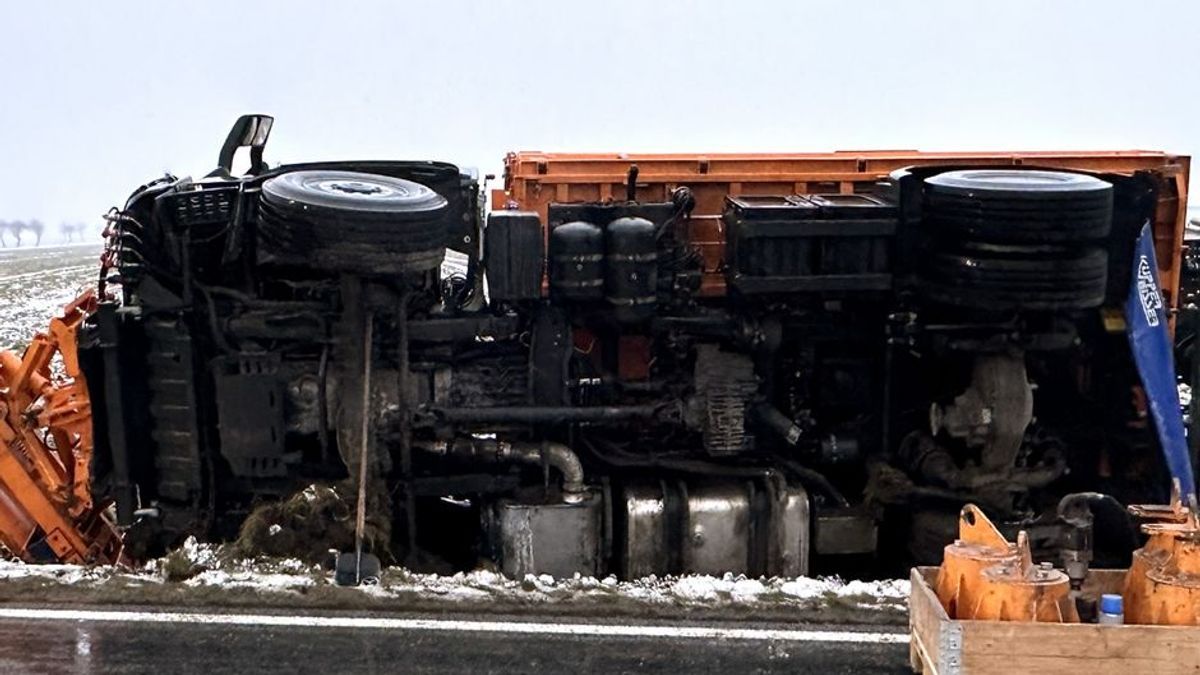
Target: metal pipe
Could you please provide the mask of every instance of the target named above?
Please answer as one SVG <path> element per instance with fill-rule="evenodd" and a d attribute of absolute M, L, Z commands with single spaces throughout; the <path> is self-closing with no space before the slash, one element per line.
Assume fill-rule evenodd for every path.
<path fill-rule="evenodd" d="M 849 508 L 851 505 L 847 498 L 839 491 L 825 475 L 813 469 L 804 466 L 794 460 L 784 460 L 784 464 L 788 470 L 795 474 L 801 483 L 814 486 L 835 502 L 839 507 Z"/>
<path fill-rule="evenodd" d="M 595 456 L 603 462 L 617 467 L 628 468 L 638 467 L 657 468 L 691 474 L 726 477 L 762 478 L 768 481 L 781 480 L 786 484 L 786 479 L 774 467 L 734 466 L 702 460 L 688 459 L 669 459 L 650 457 L 633 456 L 623 452 L 601 452 L 589 443 L 589 447 Z M 825 493 L 840 506 L 849 507 L 850 503 L 824 475 L 790 460 L 783 460 L 784 467 L 798 477 L 802 485 L 808 483 Z"/>
<path fill-rule="evenodd" d="M 502 422 L 521 423 L 560 423 L 613 421 L 655 417 L 660 411 L 660 405 L 641 405 L 637 406 L 586 406 L 582 407 L 568 406 L 511 406 L 468 408 L 431 408 L 427 411 L 442 421 L 452 423 L 498 423 Z"/>
<path fill-rule="evenodd" d="M 1105 512 L 1110 519 L 1120 523 L 1119 533 L 1111 527 L 1104 530 L 1114 536 L 1120 534 L 1122 548 L 1132 550 L 1138 546 L 1140 540 L 1139 527 L 1124 505 L 1112 495 L 1095 492 L 1070 493 L 1061 499 L 1057 508 L 1057 515 L 1062 521 L 1072 525 L 1085 524 L 1099 512 Z"/>
<path fill-rule="evenodd" d="M 500 457 L 523 463 L 549 466 L 558 470 L 562 476 L 563 501 L 567 503 L 577 503 L 583 500 L 586 494 L 582 464 L 575 453 L 566 445 L 552 442 L 532 443 L 508 443 L 500 442 L 498 448 Z"/>
<path fill-rule="evenodd" d="M 488 439 L 460 439 L 455 441 L 415 442 L 413 448 L 440 455 L 453 455 L 488 462 L 513 462 L 551 467 L 557 470 L 562 476 L 561 488 L 564 503 L 579 503 L 585 499 L 587 492 L 582 464 L 573 450 L 564 444 L 555 442 L 507 442 Z"/>

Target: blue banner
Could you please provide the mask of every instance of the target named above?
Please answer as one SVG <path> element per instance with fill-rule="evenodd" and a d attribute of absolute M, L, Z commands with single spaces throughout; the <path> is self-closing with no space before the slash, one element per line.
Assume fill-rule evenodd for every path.
<path fill-rule="evenodd" d="M 1168 328 L 1167 315 L 1162 296 L 1150 224 L 1146 222 L 1142 229 L 1135 246 L 1129 296 L 1125 308 L 1128 337 L 1135 362 L 1147 399 L 1167 465 L 1172 478 L 1179 480 L 1185 497 L 1195 493 L 1196 485 L 1191 464 L 1179 399 L 1173 357 L 1173 342 Z"/>

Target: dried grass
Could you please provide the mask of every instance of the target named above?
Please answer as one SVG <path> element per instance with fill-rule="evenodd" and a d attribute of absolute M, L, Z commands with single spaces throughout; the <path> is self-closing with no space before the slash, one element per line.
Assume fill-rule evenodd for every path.
<path fill-rule="evenodd" d="M 296 558 L 316 565 L 326 561 L 329 550 L 348 551 L 353 549 L 357 488 L 351 483 L 345 482 L 334 485 L 312 485 L 283 501 L 265 503 L 253 509 L 242 525 L 238 537 L 228 548 L 228 555 L 235 558 L 265 557 Z M 391 523 L 390 501 L 384 485 L 380 482 L 368 488 L 367 513 L 364 531 L 365 547 L 386 560 L 390 559 Z"/>

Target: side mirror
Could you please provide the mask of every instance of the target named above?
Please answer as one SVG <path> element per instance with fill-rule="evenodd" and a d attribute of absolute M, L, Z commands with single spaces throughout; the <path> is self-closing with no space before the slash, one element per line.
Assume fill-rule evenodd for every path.
<path fill-rule="evenodd" d="M 217 169 L 210 173 L 209 176 L 232 177 L 232 167 L 235 154 L 239 148 L 246 147 L 250 148 L 250 166 L 245 175 L 256 175 L 266 170 L 267 166 L 263 159 L 263 152 L 274 121 L 273 116 L 252 114 L 239 117 L 231 129 L 220 151 Z"/>

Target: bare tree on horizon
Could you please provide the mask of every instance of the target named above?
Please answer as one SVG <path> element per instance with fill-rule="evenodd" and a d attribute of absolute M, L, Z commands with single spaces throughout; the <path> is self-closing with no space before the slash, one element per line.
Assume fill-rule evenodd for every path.
<path fill-rule="evenodd" d="M 78 222 L 72 223 L 62 222 L 59 227 L 60 231 L 68 243 L 74 242 L 77 236 L 81 242 L 91 228 L 88 223 Z"/>
<path fill-rule="evenodd" d="M 39 246 L 45 227 L 41 221 L 35 219 L 27 222 L 23 221 L 0 221 L 0 247 L 7 248 L 7 242 L 4 236 L 5 233 L 12 234 L 16 241 L 16 247 L 21 248 L 22 233 L 26 231 L 32 232 L 35 236 L 35 246 Z"/>

